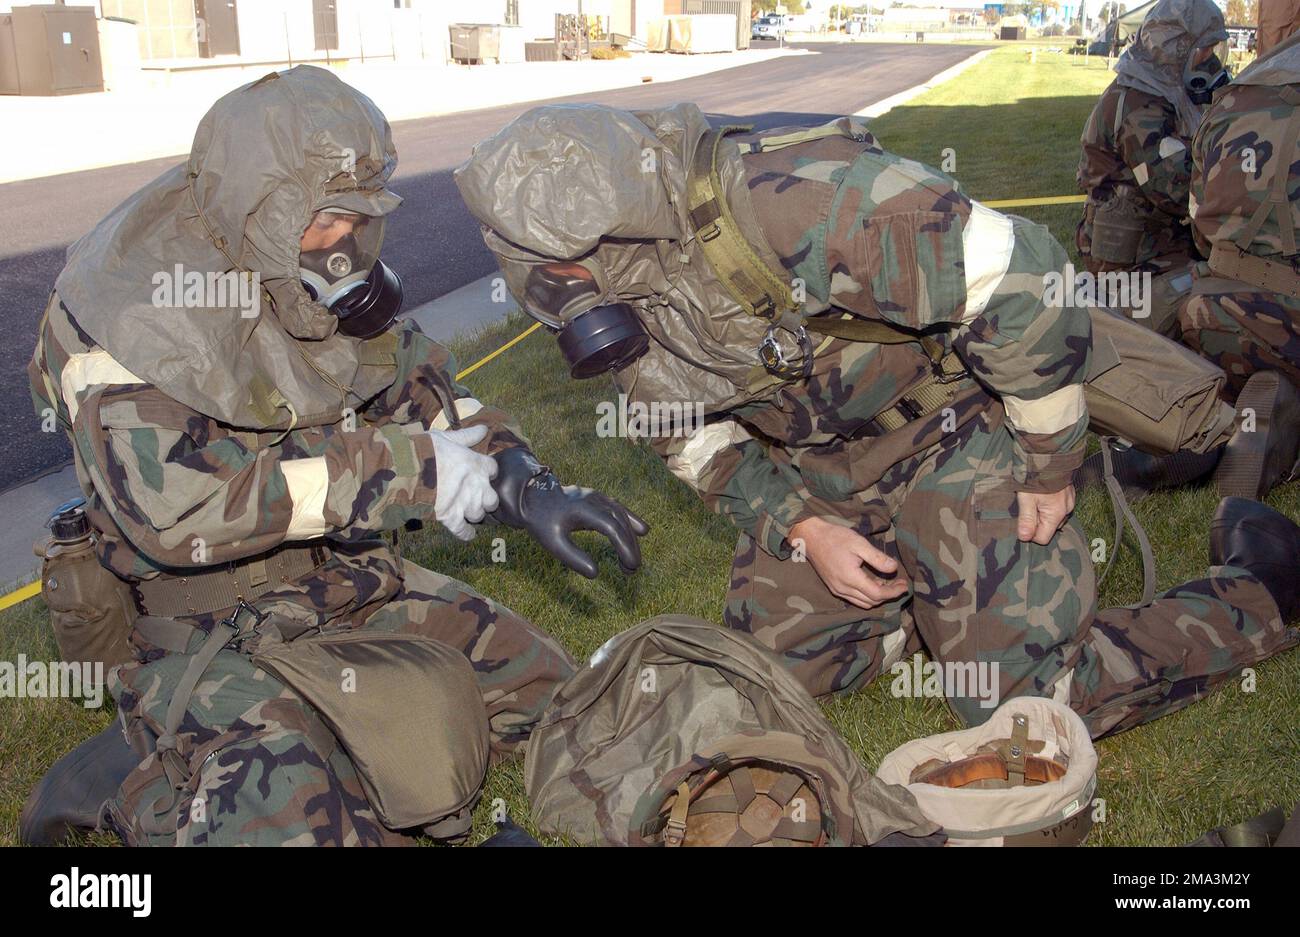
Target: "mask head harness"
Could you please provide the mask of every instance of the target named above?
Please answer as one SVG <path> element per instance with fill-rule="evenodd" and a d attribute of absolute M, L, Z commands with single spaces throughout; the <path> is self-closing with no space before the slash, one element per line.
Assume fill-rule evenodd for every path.
<path fill-rule="evenodd" d="M 557 333 L 557 342 L 569 365 L 572 378 L 583 379 L 624 368 L 647 351 L 650 338 L 632 308 L 624 302 L 601 303 L 605 294 L 591 265 L 583 262 L 554 262 L 532 265 L 524 282 L 523 307 L 530 316 Z"/>
<path fill-rule="evenodd" d="M 377 257 L 383 240 L 384 219 L 325 210 L 314 215 L 313 226 L 324 220 L 324 227 L 330 227 L 332 217 L 353 219 L 351 231 L 325 247 L 300 252 L 299 275 L 303 286 L 312 300 L 324 306 L 339 319 L 339 332 L 357 339 L 369 339 L 385 331 L 392 323 L 401 309 L 403 289 L 400 277 Z"/>

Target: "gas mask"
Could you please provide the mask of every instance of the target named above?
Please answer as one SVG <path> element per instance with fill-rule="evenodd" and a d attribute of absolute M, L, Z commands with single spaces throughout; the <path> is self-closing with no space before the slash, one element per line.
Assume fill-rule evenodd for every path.
<path fill-rule="evenodd" d="M 377 258 L 383 238 L 384 218 L 363 218 L 350 232 L 326 248 L 300 252 L 299 273 L 302 284 L 313 300 L 324 306 L 339 319 L 339 332 L 352 338 L 369 339 L 385 331 L 393 322 L 401 308 L 403 291 L 400 277 Z"/>
<path fill-rule="evenodd" d="M 1231 82 L 1231 76 L 1216 53 L 1200 64 L 1189 67 L 1185 80 L 1185 84 L 1188 96 L 1193 103 L 1202 106 L 1211 103 L 1214 91 Z"/>
<path fill-rule="evenodd" d="M 525 312 L 557 334 L 557 342 L 569 365 L 572 378 L 583 379 L 621 369 L 645 353 L 649 346 L 649 336 L 629 304 L 621 302 L 603 303 L 606 292 L 601 286 L 594 264 L 578 262 L 532 264 L 524 280 L 522 303 Z"/>

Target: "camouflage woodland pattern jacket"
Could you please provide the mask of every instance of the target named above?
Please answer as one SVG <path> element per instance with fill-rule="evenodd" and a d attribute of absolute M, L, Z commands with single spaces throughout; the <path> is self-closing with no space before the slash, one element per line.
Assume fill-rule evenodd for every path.
<path fill-rule="evenodd" d="M 52 412 L 71 438 L 79 481 L 100 540 L 100 562 L 125 579 L 149 578 L 258 555 L 286 543 L 328 536 L 334 543 L 374 541 L 376 532 L 397 529 L 411 519 L 432 521 L 438 477 L 429 429 L 448 429 L 451 421 L 443 402 L 452 402 L 464 425 L 488 424 L 493 432 L 479 448 L 491 452 L 523 444 L 523 436 L 505 412 L 479 404 L 453 377 L 457 367 L 449 351 L 424 336 L 413 323 L 403 321 L 366 346 L 375 364 L 391 372 L 391 383 L 377 396 L 354 404 L 339 423 L 268 432 L 237 431 L 183 405 L 135 377 L 88 338 L 55 294 L 51 296 L 28 375 L 38 416 Z"/>
<path fill-rule="evenodd" d="M 1173 253 L 1192 252 L 1191 233 L 1187 230 L 1189 188 L 1192 169 L 1190 141 L 1177 135 L 1177 116 L 1174 106 L 1164 98 L 1112 82 L 1095 105 L 1081 136 L 1082 153 L 1077 174 L 1078 186 L 1092 205 L 1107 201 L 1120 184 L 1136 188 L 1153 209 L 1146 238 L 1139 246 L 1139 261 Z"/>
<path fill-rule="evenodd" d="M 743 157 L 749 200 L 762 233 L 786 270 L 805 283 L 810 298 L 857 316 L 926 331 L 956 353 L 971 373 L 949 406 L 884 435 L 867 435 L 867 424 L 930 371 L 920 343 L 879 345 L 835 339 L 822 343 L 810 376 L 728 412 L 688 437 L 657 437 L 651 443 L 677 476 L 692 486 L 708 504 L 775 556 L 789 556 L 788 532 L 795 523 L 813 515 L 856 522 L 863 509 L 858 494 L 869 491 L 891 465 L 936 444 L 981 411 L 1004 408 L 1015 443 L 1017 479 L 1026 491 L 1055 492 L 1067 486 L 1081 461 L 1088 422 L 1082 387 L 1090 354 L 1090 322 L 1086 310 L 1044 305 L 1045 276 L 1063 269 L 1068 255 L 1045 227 L 983 208 L 960 192 L 955 181 L 934 169 L 885 152 L 869 133 L 854 139 L 838 135 Z"/>

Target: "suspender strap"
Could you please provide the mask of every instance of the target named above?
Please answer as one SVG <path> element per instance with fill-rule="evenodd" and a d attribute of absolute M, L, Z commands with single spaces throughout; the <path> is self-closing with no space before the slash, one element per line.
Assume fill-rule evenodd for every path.
<path fill-rule="evenodd" d="M 746 312 L 764 319 L 774 320 L 782 313 L 793 311 L 798 307 L 789 284 L 762 260 L 741 232 L 724 196 L 717 164 L 718 149 L 728 134 L 752 131 L 752 126 L 727 126 L 718 131 L 707 131 L 697 144 L 687 182 L 688 208 L 692 226 L 697 234 L 707 261 L 727 289 Z"/>
<path fill-rule="evenodd" d="M 1115 475 L 1112 451 L 1113 438 L 1102 438 L 1102 444 L 1104 481 L 1111 500 L 1115 525 L 1110 557 L 1105 571 L 1096 584 L 1099 590 L 1113 568 L 1122 540 L 1125 521 L 1131 527 L 1138 542 L 1142 561 L 1144 586 L 1141 602 L 1128 608 L 1144 607 L 1153 601 L 1155 592 L 1155 564 L 1153 551 L 1145 530 L 1133 512 Z"/>
<path fill-rule="evenodd" d="M 1255 238 L 1270 215 L 1276 212 L 1278 226 L 1282 239 L 1284 255 L 1291 256 L 1297 253 L 1297 244 L 1292 220 L 1288 189 L 1290 178 L 1290 169 L 1300 136 L 1300 110 L 1293 107 L 1300 102 L 1300 96 L 1291 95 L 1283 95 L 1293 106 L 1291 116 L 1285 128 L 1281 144 L 1274 161 L 1272 182 L 1269 195 L 1257 207 L 1250 220 L 1234 239 L 1234 243 L 1244 252 Z"/>
<path fill-rule="evenodd" d="M 840 136 L 852 139 L 859 139 L 852 132 L 840 125 L 839 120 L 817 127 L 798 130 L 782 135 L 765 136 L 742 147 L 743 151 L 751 153 L 766 152 L 831 136 Z"/>
<path fill-rule="evenodd" d="M 162 735 L 156 740 L 155 755 L 161 763 L 170 789 L 154 801 L 139 819 L 146 832 L 157 834 L 174 832 L 176 819 L 174 812 L 181 792 L 191 780 L 192 773 L 186 760 L 178 751 L 178 734 L 193 695 L 208 668 L 222 650 L 244 636 L 252 634 L 264 617 L 256 608 L 241 602 L 229 618 L 215 624 L 201 648 L 192 656 L 173 693 L 166 712 Z"/>

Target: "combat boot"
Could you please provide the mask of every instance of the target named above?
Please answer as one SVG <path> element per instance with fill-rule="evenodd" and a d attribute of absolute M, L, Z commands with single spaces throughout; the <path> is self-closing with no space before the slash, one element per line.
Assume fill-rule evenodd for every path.
<path fill-rule="evenodd" d="M 1188 484 L 1210 473 L 1219 461 L 1221 449 L 1204 453 L 1181 451 L 1162 457 L 1149 454 L 1134 447 L 1117 445 L 1111 439 L 1102 439 L 1102 445 L 1110 445 L 1115 476 L 1128 502 L 1136 503 L 1155 491 Z M 1075 476 L 1075 486 L 1081 491 L 1092 485 L 1104 486 L 1104 454 L 1098 451 L 1086 459 Z"/>
<path fill-rule="evenodd" d="M 1246 419 L 1240 419 L 1237 430 L 1226 445 L 1214 477 L 1219 496 L 1259 499 L 1290 474 L 1300 448 L 1300 392 L 1283 373 L 1275 371 L 1260 371 L 1251 376 L 1236 401 L 1238 416 L 1249 410 L 1253 411 L 1253 424 L 1248 432 Z"/>
<path fill-rule="evenodd" d="M 1210 538 L 1210 557 L 1213 565 L 1229 565 L 1244 569 L 1261 582 L 1277 604 L 1284 621 L 1289 622 L 1300 613 L 1300 577 L 1296 573 L 1297 559 L 1300 555 L 1300 527 L 1283 514 L 1259 502 L 1242 498 L 1229 497 L 1221 500 L 1211 525 Z"/>
<path fill-rule="evenodd" d="M 92 831 L 100 827 L 104 804 L 115 796 L 126 777 L 142 760 L 127 744 L 120 726 L 115 722 L 98 734 L 80 745 L 56 762 L 28 796 L 19 818 L 19 839 L 26 845 L 44 846 L 60 844 L 73 830 Z"/>

